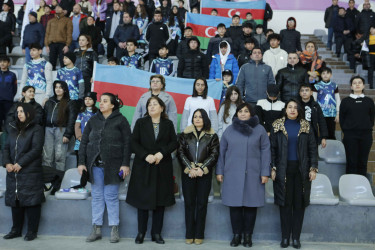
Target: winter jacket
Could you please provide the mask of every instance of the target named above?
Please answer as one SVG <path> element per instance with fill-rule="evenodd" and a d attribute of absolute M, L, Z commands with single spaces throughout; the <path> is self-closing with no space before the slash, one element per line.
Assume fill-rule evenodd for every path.
<path fill-rule="evenodd" d="M 339 16 L 333 20 L 333 28 L 335 35 L 340 35 L 350 38 L 355 29 L 354 24 L 351 19 L 346 16 L 345 17 Z M 350 32 L 349 34 L 345 35 L 343 33 L 344 30 L 349 30 Z"/>
<path fill-rule="evenodd" d="M 236 83 L 237 87 L 240 89 L 242 96 L 245 96 L 245 102 L 255 103 L 259 100 L 267 97 L 266 93 L 268 84 L 275 84 L 275 82 L 271 67 L 261 62 L 256 63 L 255 61 L 251 60 L 242 66 L 239 72 L 238 77 Z"/>
<path fill-rule="evenodd" d="M 299 89 L 301 84 L 309 82 L 308 77 L 307 71 L 302 67 L 298 66 L 293 66 L 289 64 L 284 68 L 280 70 L 279 70 L 276 76 L 276 83 L 279 87 L 281 96 L 281 100 L 284 102 L 288 101 L 291 98 L 299 98 Z"/>
<path fill-rule="evenodd" d="M 300 32 L 299 32 L 294 29 L 284 29 L 280 31 L 281 40 L 280 47 L 288 53 L 300 51 L 302 51 L 301 42 L 300 40 L 301 36 Z"/>
<path fill-rule="evenodd" d="M 147 27 L 145 39 L 146 41 L 149 45 L 149 53 L 153 54 L 157 54 L 160 46 L 163 44 L 167 44 L 169 43 L 171 39 L 169 29 L 167 25 L 162 23 L 163 22 L 153 22 L 151 23 L 150 23 L 148 27 Z M 139 35 L 139 31 L 137 27 L 137 31 Z"/>
<path fill-rule="evenodd" d="M 32 99 L 29 103 L 34 109 L 35 111 L 35 116 L 33 122 L 33 123 L 38 125 L 43 126 L 44 122 L 44 111 L 41 105 L 34 100 L 36 99 Z M 17 118 L 17 107 L 18 103 L 14 103 L 14 104 L 10 109 L 8 112 L 5 124 L 8 124 L 16 120 Z M 24 103 L 24 99 L 23 97 L 19 103 Z M 5 128 L 7 128 L 6 125 Z"/>
<path fill-rule="evenodd" d="M 5 146 L 3 154 L 3 165 L 18 163 L 22 168 L 18 173 L 11 172 L 7 172 L 6 183 L 5 203 L 7 206 L 16 207 L 16 200 L 19 200 L 19 206 L 24 207 L 35 206 L 40 204 L 45 201 L 42 165 L 42 153 L 44 142 L 44 132 L 42 127 L 36 124 L 29 123 L 21 135 L 16 126 L 16 121 L 9 123 L 7 129 L 9 134 Z"/>
<path fill-rule="evenodd" d="M 242 64 L 243 66 L 244 64 L 249 62 L 251 58 L 250 59 L 252 52 L 253 51 L 245 49 L 238 57 L 237 59 L 239 68 L 241 68 Z"/>
<path fill-rule="evenodd" d="M 113 14 L 113 10 L 111 13 L 106 16 L 106 20 L 105 27 L 104 37 L 105 39 L 109 39 L 112 25 Z M 120 19 L 119 24 L 123 24 L 123 12 L 120 12 Z"/>
<path fill-rule="evenodd" d="M 188 45 L 188 43 L 189 39 L 187 38 L 183 38 L 185 39 L 182 39 L 179 43 L 177 47 L 176 56 L 177 56 L 179 60 L 187 53 L 188 53 L 190 49 Z"/>
<path fill-rule="evenodd" d="M 358 16 L 361 13 L 355 8 L 354 7 L 352 11 L 350 8 L 347 8 L 346 11 L 346 17 L 351 19 L 352 23 L 355 24 L 355 21 Z"/>
<path fill-rule="evenodd" d="M 210 68 L 209 79 L 222 79 L 222 71 L 220 59 L 220 54 L 216 54 L 214 58 L 212 60 Z M 239 70 L 238 63 L 233 54 L 229 54 L 226 62 L 224 66 L 224 70 L 231 70 L 233 74 L 233 78 L 232 81 L 234 82 L 236 81 Z"/>
<path fill-rule="evenodd" d="M 73 25 L 71 20 L 69 19 L 71 18 L 66 17 L 62 14 L 58 15 L 57 13 L 56 16 L 48 22 L 46 31 L 45 35 L 44 46 L 48 46 L 52 43 L 62 43 L 68 46 L 71 44 L 72 40 Z"/>
<path fill-rule="evenodd" d="M 58 123 L 57 125 L 57 120 L 59 111 L 60 101 L 54 96 L 49 98 L 49 100 L 45 103 L 44 110 L 45 126 L 48 127 L 59 127 Z M 66 110 L 66 120 L 64 124 L 61 126 L 66 128 L 65 132 L 63 136 L 68 138 L 69 140 L 74 134 L 74 126 L 77 115 L 77 110 L 76 103 L 73 101 L 68 100 L 68 104 Z"/>
<path fill-rule="evenodd" d="M 75 66 L 80 69 L 84 78 L 90 78 L 93 76 L 93 72 L 94 62 L 98 62 L 98 56 L 95 51 L 91 48 L 89 48 L 85 52 L 80 49 L 76 49 L 75 51 L 76 57 Z"/>
<path fill-rule="evenodd" d="M 6 71 L 1 71 L 0 69 L 0 101 L 13 101 L 13 99 L 17 92 L 17 79 L 15 73 L 8 70 Z"/>
<path fill-rule="evenodd" d="M 263 33 L 259 34 L 257 34 L 255 33 L 253 37 L 255 38 L 258 43 L 259 46 L 261 46 L 265 43 L 267 42 L 267 38 L 266 37 Z"/>
<path fill-rule="evenodd" d="M 258 47 L 259 45 L 258 41 L 254 38 L 253 34 L 248 35 L 242 34 L 242 35 L 237 38 L 237 39 L 233 41 L 233 46 L 231 46 L 233 54 L 238 57 L 240 54 L 245 52 L 246 50 L 246 48 L 244 46 L 245 40 L 248 38 L 253 38 L 255 43 L 255 47 Z"/>
<path fill-rule="evenodd" d="M 240 26 L 231 26 L 227 29 L 226 34 L 226 35 L 232 39 L 232 41 L 234 41 L 240 37 L 243 33 L 242 25 L 238 25 Z"/>
<path fill-rule="evenodd" d="M 198 139 L 198 135 L 194 125 L 189 125 L 179 137 L 179 141 L 177 154 L 183 171 L 186 175 L 190 169 L 196 166 L 201 168 L 204 174 L 211 174 L 214 166 L 215 166 L 218 159 L 219 153 L 219 140 L 218 136 L 212 128 L 208 131 L 202 131 Z M 194 162 L 195 166 L 192 164 Z"/>
<path fill-rule="evenodd" d="M 328 131 L 325 119 L 321 108 L 319 104 L 311 97 L 309 102 L 305 103 L 306 102 L 301 101 L 301 103 L 305 109 L 305 119 L 310 122 L 311 127 L 313 131 L 316 143 L 320 144 L 322 139 L 324 139 L 328 137 Z"/>
<path fill-rule="evenodd" d="M 178 77 L 195 79 L 195 78 L 203 76 L 203 77 L 208 78 L 209 76 L 208 64 L 207 60 L 206 55 L 201 52 L 198 50 L 189 50 L 189 52 L 183 55 L 181 59 L 179 60 L 177 73 Z"/>
<path fill-rule="evenodd" d="M 339 7 L 338 5 L 334 6 L 334 5 L 329 6 L 331 7 L 326 8 L 324 16 L 325 28 L 328 28 L 333 27 L 332 24 L 333 19 L 338 15 Z"/>
<path fill-rule="evenodd" d="M 275 100 L 273 101 L 268 98 L 264 99 L 262 99 L 258 101 L 255 108 L 256 112 L 257 115 L 259 119 L 259 123 L 264 127 L 267 132 L 270 132 L 272 128 L 272 123 L 277 119 L 281 118 L 282 116 L 282 111 L 285 105 L 285 103 L 279 100 Z"/>
<path fill-rule="evenodd" d="M 288 150 L 288 137 L 285 125 L 285 116 L 275 121 L 272 126 L 270 138 L 271 144 L 271 166 L 276 168 L 276 178 L 273 183 L 274 195 L 274 201 L 276 205 L 284 206 L 285 204 L 286 177 Z M 297 141 L 298 149 L 297 156 L 298 154 L 298 165 L 302 177 L 303 195 L 303 204 L 306 208 L 310 203 L 310 198 L 311 184 L 309 177 L 310 168 L 318 168 L 318 160 L 317 158 L 318 154 L 314 134 L 308 121 L 303 119 L 299 122 L 301 127 L 299 132 Z"/>
<path fill-rule="evenodd" d="M 224 37 L 219 37 L 221 36 L 217 35 L 209 40 L 208 49 L 207 47 L 206 55 L 208 64 L 210 64 L 213 56 L 219 53 L 219 44 L 223 41 L 225 40 L 226 41 L 230 44 L 231 48 L 233 46 L 233 42 L 231 38 L 226 34 L 225 33 Z"/>
<path fill-rule="evenodd" d="M 44 42 L 44 38 L 45 32 L 43 27 L 42 24 L 41 24 L 37 22 L 33 22 L 35 23 L 30 23 L 27 25 L 26 26 L 24 30 L 23 37 L 22 49 L 26 49 L 25 48 L 30 46 L 33 43 L 38 43 L 43 47 Z"/>
<path fill-rule="evenodd" d="M 374 23 L 375 19 L 375 14 L 371 9 L 369 10 L 362 10 L 362 11 L 357 17 L 355 25 L 356 26 L 356 30 L 362 32 L 366 38 L 369 33 L 370 26 Z"/>
<path fill-rule="evenodd" d="M 131 135 L 130 126 L 126 118 L 121 114 L 119 110 L 115 110 L 105 119 L 100 111 L 90 118 L 85 127 L 82 137 L 79 150 L 79 165 L 84 165 L 87 167 L 91 183 L 94 183 L 92 168 L 96 160 L 99 156 L 104 165 L 104 185 L 115 184 L 120 184 L 120 179 L 118 175 L 121 166 L 130 166 L 130 158 L 131 152 L 130 145 Z"/>
<path fill-rule="evenodd" d="M 280 46 L 277 48 L 271 48 L 264 53 L 263 58 L 263 62 L 271 67 L 273 72 L 274 76 L 276 76 L 277 72 L 281 69 L 287 66 L 288 53 L 284 50 L 280 48 Z"/>
<path fill-rule="evenodd" d="M 132 38 L 136 40 L 138 40 L 140 36 L 138 27 L 137 26 L 132 24 L 132 23 L 127 24 L 123 23 L 123 24 L 118 25 L 114 34 L 113 39 L 117 46 L 120 42 L 125 42 L 129 39 Z"/>
<path fill-rule="evenodd" d="M 138 119 L 135 125 L 132 136 L 131 145 L 132 151 L 135 155 L 126 201 L 129 204 L 139 209 L 149 210 L 153 210 L 158 206 L 168 207 L 175 204 L 175 199 L 173 189 L 174 182 L 173 175 L 172 153 L 177 147 L 177 139 L 173 124 L 170 120 L 161 118 L 159 125 L 159 133 L 156 139 L 151 117 L 148 116 Z M 150 154 L 154 155 L 159 152 L 163 155 L 162 160 L 157 165 L 146 162 L 145 158 Z"/>

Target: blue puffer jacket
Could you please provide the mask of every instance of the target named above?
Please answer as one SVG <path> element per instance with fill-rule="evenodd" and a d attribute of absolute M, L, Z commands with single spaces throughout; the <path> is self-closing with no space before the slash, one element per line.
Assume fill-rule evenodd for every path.
<path fill-rule="evenodd" d="M 44 42 L 44 40 L 45 32 L 42 24 L 35 22 L 36 23 L 31 23 L 27 25 L 26 26 L 24 32 L 22 47 L 22 49 L 26 49 L 25 48 L 30 46 L 33 43 L 39 43 L 43 48 Z"/>
<path fill-rule="evenodd" d="M 222 72 L 220 62 L 220 54 L 216 54 L 214 58 L 212 59 L 210 68 L 209 79 L 222 79 Z M 231 70 L 233 74 L 233 77 L 232 82 L 236 81 L 239 70 L 238 63 L 236 59 L 233 54 L 229 54 L 226 62 L 224 66 L 224 70 Z"/>

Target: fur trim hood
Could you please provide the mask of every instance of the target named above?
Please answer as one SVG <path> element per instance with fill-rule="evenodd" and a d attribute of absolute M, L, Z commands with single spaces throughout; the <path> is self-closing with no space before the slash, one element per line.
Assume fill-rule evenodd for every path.
<path fill-rule="evenodd" d="M 234 117 L 233 120 L 232 124 L 234 128 L 234 129 L 247 136 L 248 136 L 253 133 L 253 128 L 259 124 L 259 120 L 258 116 L 253 116 L 255 117 L 251 117 L 249 120 L 243 121 L 238 118 L 239 117 Z"/>
<path fill-rule="evenodd" d="M 199 138 L 194 125 L 189 125 L 191 126 L 186 127 L 183 133 L 185 134 L 194 133 L 195 136 L 199 139 L 203 137 L 206 134 L 210 135 L 214 135 L 215 133 L 214 129 L 212 128 L 211 127 L 209 131 L 202 130 L 201 134 L 200 134 Z"/>

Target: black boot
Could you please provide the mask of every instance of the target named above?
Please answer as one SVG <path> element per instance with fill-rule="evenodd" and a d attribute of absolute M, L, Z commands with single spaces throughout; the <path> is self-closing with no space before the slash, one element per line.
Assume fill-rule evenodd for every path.
<path fill-rule="evenodd" d="M 11 239 L 19 237 L 23 236 L 22 235 L 21 233 L 15 230 L 11 230 L 11 232 L 10 232 L 2 238 L 7 239 Z"/>
<path fill-rule="evenodd" d="M 241 241 L 242 237 L 241 234 L 234 234 L 233 238 L 230 244 L 230 246 L 235 247 L 237 247 L 240 243 L 241 245 Z"/>
<path fill-rule="evenodd" d="M 35 232 L 27 232 L 27 233 L 24 238 L 25 241 L 31 241 L 37 238 L 37 233 Z"/>
<path fill-rule="evenodd" d="M 152 237 L 152 241 L 156 242 L 158 244 L 165 244 L 165 242 L 160 234 L 153 234 Z"/>
<path fill-rule="evenodd" d="M 146 233 L 138 233 L 136 238 L 135 241 L 136 244 L 142 244 L 144 240 L 145 234 Z"/>
<path fill-rule="evenodd" d="M 293 240 L 293 248 L 300 249 L 301 247 L 301 245 L 300 240 Z"/>
<path fill-rule="evenodd" d="M 248 248 L 252 247 L 252 235 L 250 234 L 244 234 L 244 238 L 243 245 L 244 247 L 248 247 Z"/>
<path fill-rule="evenodd" d="M 283 248 L 287 248 L 289 245 L 289 239 L 285 239 L 287 238 L 283 239 L 282 240 L 280 244 L 280 247 Z"/>

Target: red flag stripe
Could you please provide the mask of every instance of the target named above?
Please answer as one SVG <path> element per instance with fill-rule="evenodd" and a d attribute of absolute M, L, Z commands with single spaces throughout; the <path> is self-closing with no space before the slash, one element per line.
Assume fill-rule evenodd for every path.
<path fill-rule="evenodd" d="M 210 38 L 215 36 L 216 34 L 217 28 L 212 26 L 199 25 L 191 23 L 187 23 L 187 26 L 190 26 L 193 30 L 193 35 L 196 36 Z"/>
<path fill-rule="evenodd" d="M 218 16 L 229 17 L 231 17 L 237 13 L 235 12 L 239 12 L 240 14 L 241 19 L 246 19 L 246 14 L 247 12 L 251 12 L 253 17 L 253 19 L 263 20 L 265 10 L 263 9 L 240 9 L 222 8 L 216 8 L 218 12 Z M 203 14 L 210 15 L 213 8 L 209 8 L 205 7 L 203 9 L 202 7 L 201 14 Z"/>

